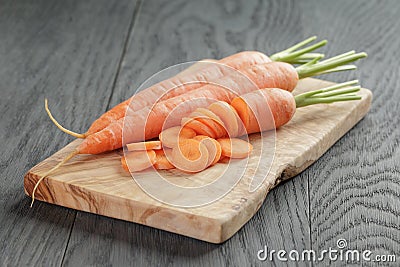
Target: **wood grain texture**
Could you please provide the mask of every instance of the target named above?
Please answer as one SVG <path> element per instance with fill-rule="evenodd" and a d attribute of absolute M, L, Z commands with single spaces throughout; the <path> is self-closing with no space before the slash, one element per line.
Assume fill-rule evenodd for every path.
<path fill-rule="evenodd" d="M 330 246 L 335 247 L 338 238 L 347 239 L 349 249 L 371 250 L 374 254 L 397 254 L 397 266 L 400 254 L 400 229 L 399 225 L 400 203 L 399 193 L 400 183 L 400 155 L 399 142 L 400 134 L 399 121 L 400 99 L 399 90 L 400 86 L 399 77 L 400 69 L 397 59 L 399 55 L 400 39 L 397 33 L 400 31 L 400 22 L 398 18 L 400 3 L 395 1 L 380 2 L 376 1 L 356 1 L 352 2 L 342 1 L 323 1 L 324 5 L 318 1 L 304 1 L 302 4 L 307 24 L 318 34 L 322 34 L 331 41 L 331 47 L 341 46 L 344 51 L 354 48 L 365 51 L 370 55 L 359 67 L 359 77 L 364 87 L 374 88 L 374 99 L 370 113 L 317 162 L 307 170 L 310 176 L 310 217 L 313 249 L 321 250 Z M 396 266 L 393 262 L 385 265 Z M 372 266 L 376 264 L 363 263 Z M 323 264 L 330 263 L 326 260 Z M 340 19 L 336 18 L 340 13 Z"/>
<path fill-rule="evenodd" d="M 212 186 L 205 194 L 184 192 L 166 188 L 166 184 L 160 185 L 159 174 L 151 170 L 136 174 L 136 182 L 121 168 L 119 151 L 97 155 L 79 155 L 51 174 L 39 186 L 36 192 L 36 199 L 80 210 L 134 222 L 214 243 L 224 242 L 239 230 L 256 212 L 262 204 L 267 193 L 281 182 L 298 174 L 314 162 L 369 111 L 372 95 L 370 91 L 363 89 L 360 93 L 362 100 L 324 105 L 317 105 L 299 109 L 289 123 L 274 133 L 268 132 L 266 136 L 252 135 L 249 138 L 254 148 L 248 160 L 218 164 L 197 174 L 188 174 L 175 170 L 160 172 L 164 179 L 181 186 L 193 187 L 206 185 L 218 179 L 224 182 Z M 76 140 L 57 153 L 31 169 L 25 177 L 24 184 L 25 191 L 30 195 L 37 181 L 80 144 L 81 140 Z M 303 79 L 296 88 L 294 94 L 323 88 L 333 84 L 315 79 Z M 185 208 L 181 206 L 196 202 L 201 197 L 207 201 L 199 207 Z M 154 186 L 147 187 L 146 192 L 136 183 L 141 180 L 152 181 Z M 234 183 L 231 192 L 226 184 L 243 174 L 240 180 Z M 221 191 L 225 196 L 215 196 L 211 194 L 216 191 Z M 176 206 L 160 203 L 159 198 L 168 203 L 175 203 Z M 159 196 L 155 195 L 161 188 L 166 193 Z M 260 184 L 250 188 L 257 178 Z"/>
<path fill-rule="evenodd" d="M 98 113 L 104 112 L 117 66 L 121 57 L 121 51 L 129 29 L 129 22 L 132 16 L 135 3 L 127 1 L 110 2 L 106 1 L 72 1 L 64 2 L 42 1 L 1 1 L 0 16 L 0 93 L 0 139 L 2 146 L 2 152 L 0 156 L 0 174 L 2 181 L 0 185 L 0 241 L 0 266 L 57 266 L 61 264 L 76 214 L 75 211 L 40 203 L 32 209 L 29 208 L 29 199 L 23 193 L 22 177 L 26 171 L 39 161 L 63 147 L 70 139 L 53 127 L 45 114 L 43 107 L 44 97 L 48 97 L 54 113 L 65 125 L 78 131 L 84 130 Z M 96 101 L 96 106 L 87 104 Z"/>

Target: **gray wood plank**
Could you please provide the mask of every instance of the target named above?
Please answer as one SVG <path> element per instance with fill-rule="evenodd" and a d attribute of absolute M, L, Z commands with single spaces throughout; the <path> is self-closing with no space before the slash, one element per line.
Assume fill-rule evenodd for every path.
<path fill-rule="evenodd" d="M 163 68 L 177 63 L 204 58 L 219 58 L 243 50 L 277 51 L 311 35 L 309 31 L 304 31 L 301 21 L 301 10 L 296 2 L 273 1 L 269 2 L 244 1 L 145 1 L 141 7 L 114 90 L 110 107 L 129 97 L 144 80 Z M 65 259 L 66 266 L 85 265 L 112 265 L 122 266 L 134 264 L 148 266 L 170 265 L 187 266 L 221 265 L 230 266 L 243 266 L 249 263 L 256 265 L 260 263 L 257 259 L 257 252 L 266 245 L 271 249 L 303 249 L 311 247 L 308 217 L 308 175 L 304 174 L 276 188 L 269 196 L 259 212 L 239 233 L 222 245 L 214 245 L 143 226 L 79 212 L 72 233 Z M 283 35 L 280 27 L 285 27 L 286 31 Z M 273 266 L 281 264 L 273 262 Z"/>
<path fill-rule="evenodd" d="M 370 113 L 317 162 L 306 171 L 310 174 L 310 217 L 313 249 L 320 251 L 330 247 L 337 248 L 337 240 L 341 238 L 347 239 L 348 249 L 371 250 L 374 254 L 395 254 L 400 257 L 400 229 L 399 225 L 400 203 L 399 192 L 400 186 L 399 173 L 400 159 L 399 140 L 400 136 L 399 121 L 400 83 L 398 77 L 400 70 L 398 62 L 400 42 L 400 22 L 398 18 L 400 3 L 396 1 L 322 1 L 306 1 L 303 6 L 305 21 L 313 31 L 331 40 L 332 47 L 339 47 L 345 51 L 354 48 L 366 51 L 370 57 L 359 64 L 358 76 L 363 86 L 373 90 L 374 98 Z M 345 74 L 336 74 L 335 80 L 344 80 L 349 76 Z M 364 265 L 375 266 L 376 263 L 363 262 Z M 335 265 L 344 265 L 344 262 L 335 262 Z M 328 264 L 328 259 L 322 264 Z M 388 265 L 399 266 L 393 263 Z"/>
<path fill-rule="evenodd" d="M 74 220 L 76 215 L 75 211 L 38 202 L 30 209 L 30 199 L 23 194 L 23 175 L 29 168 L 58 150 L 72 140 L 51 124 L 43 108 L 44 97 L 48 97 L 54 114 L 68 127 L 78 131 L 84 131 L 93 119 L 106 110 L 112 87 L 135 7 L 135 1 L 41 1 L 0 1 L 0 94 L 0 141 L 2 145 L 2 152 L 0 156 L 0 176 L 2 180 L 0 187 L 0 241 L 0 266 L 18 266 L 56 266 L 61 264 Z"/>

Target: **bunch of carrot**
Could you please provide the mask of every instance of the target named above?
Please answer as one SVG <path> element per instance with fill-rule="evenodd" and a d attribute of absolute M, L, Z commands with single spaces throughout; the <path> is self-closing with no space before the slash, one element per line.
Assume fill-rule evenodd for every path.
<path fill-rule="evenodd" d="M 271 90 L 262 88 L 280 88 L 279 93 L 283 90 L 290 92 L 296 87 L 298 80 L 307 77 L 338 71 L 351 70 L 357 68 L 353 65 L 345 65 L 361 58 L 366 57 L 366 53 L 357 53 L 353 51 L 322 61 L 323 54 L 309 53 L 326 44 L 326 40 L 303 48 L 317 38 L 312 37 L 290 48 L 269 57 L 259 52 L 249 51 L 238 53 L 212 63 L 205 63 L 199 64 L 184 72 L 150 87 L 136 94 L 131 98 L 123 102 L 104 114 L 94 122 L 86 133 L 79 134 L 66 129 L 59 124 L 51 114 L 45 100 L 45 108 L 50 118 L 60 129 L 69 134 L 85 140 L 74 151 L 41 178 L 35 186 L 32 195 L 32 204 L 34 199 L 34 194 L 41 181 L 48 175 L 77 154 L 96 154 L 120 148 L 126 143 L 140 142 L 157 137 L 161 133 L 163 123 L 174 110 L 176 115 L 170 123 L 171 127 L 180 125 L 182 119 L 187 117 L 198 108 L 207 108 L 217 101 L 225 102 L 225 105 L 231 104 L 238 114 L 244 125 L 246 125 L 246 118 L 240 117 L 243 109 L 234 107 L 238 102 L 235 97 L 255 94 L 259 94 L 259 88 L 264 92 Z M 187 120 L 188 129 L 193 129 L 199 120 Z M 195 141 L 203 144 L 202 139 L 192 141 L 186 141 L 193 145 Z M 228 130 L 232 127 L 228 122 L 224 127 Z M 150 157 L 154 159 L 154 153 L 146 152 Z M 295 68 L 292 64 L 302 64 Z M 198 101 L 188 101 L 192 99 L 201 99 Z M 143 129 L 143 131 L 136 131 L 132 129 Z M 128 131 L 123 132 L 124 126 Z M 198 150 L 206 153 L 204 149 Z M 306 98 L 306 103 L 311 100 Z M 222 115 L 221 120 L 226 119 Z M 278 117 L 275 121 L 281 121 Z M 279 106 L 278 101 L 275 105 Z"/>

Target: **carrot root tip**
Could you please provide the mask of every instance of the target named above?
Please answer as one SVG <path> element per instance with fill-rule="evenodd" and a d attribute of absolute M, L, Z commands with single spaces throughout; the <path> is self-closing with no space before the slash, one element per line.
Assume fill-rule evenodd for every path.
<path fill-rule="evenodd" d="M 45 100 L 45 109 L 48 115 L 51 120 L 59 129 L 65 133 L 66 133 L 77 138 L 82 138 L 82 139 L 86 138 L 86 134 L 83 134 L 77 133 L 67 129 L 60 124 L 53 116 L 50 111 L 48 107 L 48 101 L 46 97 Z"/>

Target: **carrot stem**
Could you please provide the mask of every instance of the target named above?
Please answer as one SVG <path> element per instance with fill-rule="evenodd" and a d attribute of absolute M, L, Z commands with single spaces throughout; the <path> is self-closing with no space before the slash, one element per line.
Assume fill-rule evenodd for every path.
<path fill-rule="evenodd" d="M 348 70 L 357 68 L 353 65 L 344 65 L 349 63 L 368 56 L 363 52 L 354 54 L 353 51 L 348 52 L 320 62 L 313 62 L 313 64 L 307 63 L 296 68 L 300 79 L 303 78 L 334 72 Z"/>
<path fill-rule="evenodd" d="M 49 117 L 54 124 L 62 131 L 68 134 L 77 138 L 84 138 L 87 136 L 84 134 L 82 134 L 74 132 L 65 128 L 60 124 L 57 121 L 53 116 L 50 111 L 48 107 L 48 101 L 46 97 L 45 102 L 45 109 Z"/>
<path fill-rule="evenodd" d="M 308 53 L 319 48 L 327 44 L 326 40 L 321 41 L 313 45 L 303 48 L 301 48 L 313 41 L 318 37 L 313 36 L 287 49 L 272 55 L 269 57 L 274 61 L 279 61 L 293 64 L 297 64 L 306 62 L 317 57 L 323 57 L 324 55 L 320 53 Z"/>
<path fill-rule="evenodd" d="M 354 86 L 348 87 L 349 86 L 358 83 L 358 80 L 355 80 L 347 82 L 338 84 L 321 89 L 308 92 L 295 96 L 296 107 L 298 108 L 310 105 L 325 103 L 331 103 L 344 101 L 359 100 L 361 99 L 361 96 L 355 95 L 354 93 L 359 91 L 361 87 L 359 86 Z M 347 87 L 349 88 L 343 88 Z"/>

